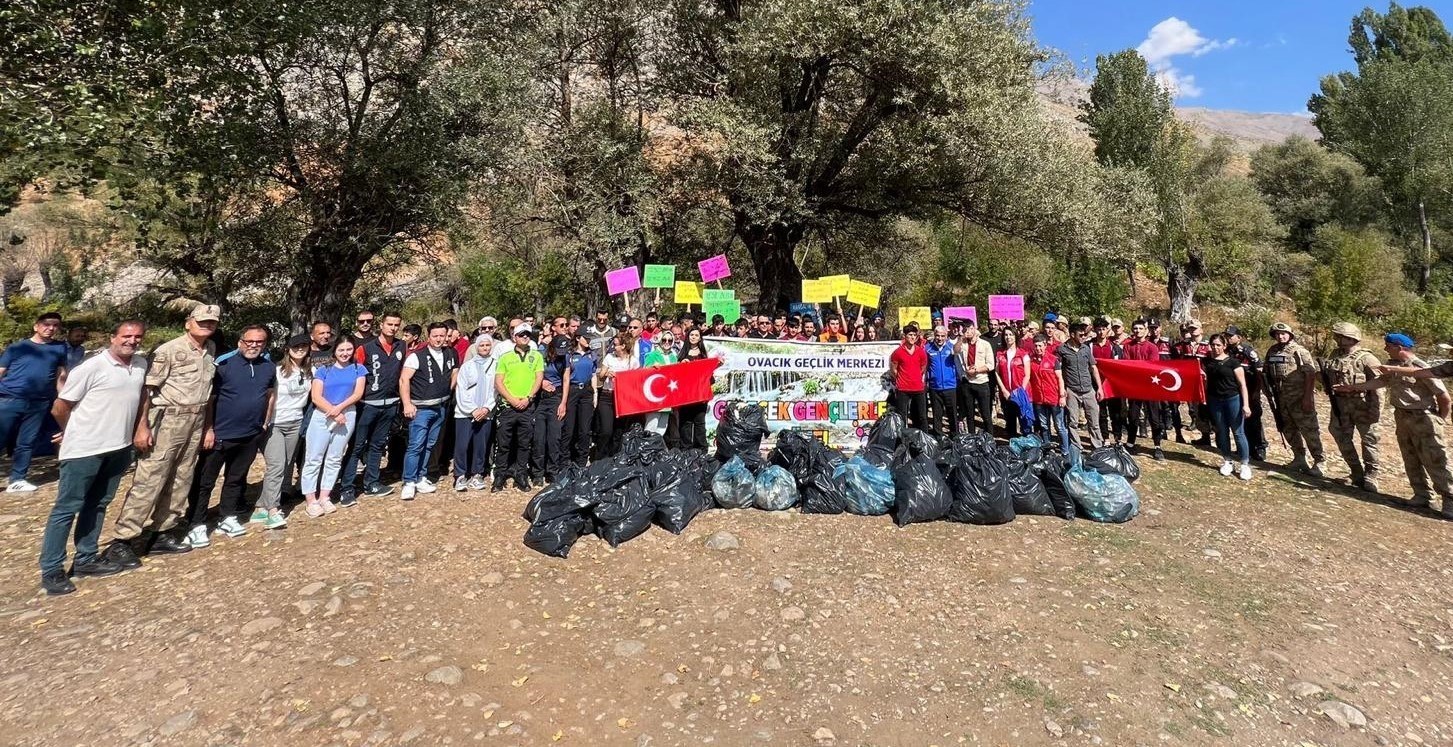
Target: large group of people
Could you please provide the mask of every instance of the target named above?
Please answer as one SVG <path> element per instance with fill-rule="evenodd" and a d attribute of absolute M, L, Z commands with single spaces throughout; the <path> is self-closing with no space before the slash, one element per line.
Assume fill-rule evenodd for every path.
<path fill-rule="evenodd" d="M 1451 403 L 1439 376 L 1453 374 L 1449 365 L 1428 369 L 1404 334 L 1386 336 L 1387 365 L 1362 346 L 1362 333 L 1351 323 L 1333 327 L 1339 352 L 1319 363 L 1285 323 L 1271 326 L 1272 346 L 1261 357 L 1235 326 L 1208 338 L 1194 319 L 1170 337 L 1154 319 L 1070 318 L 1050 313 L 1041 321 L 989 321 L 984 330 L 966 320 L 934 318 L 930 329 L 911 323 L 891 332 L 881 320 L 782 313 L 741 318 L 729 327 L 721 317 L 595 314 L 592 325 L 575 316 L 484 318 L 470 331 L 451 320 L 406 326 L 398 313 L 360 312 L 346 335 L 324 320 L 275 347 L 268 327 L 253 324 L 238 331 L 234 350 L 218 351 L 219 307 L 199 304 L 187 316 L 184 333 L 141 355 L 145 324 L 131 319 L 116 325 L 105 348 L 86 351 L 87 329 L 74 325 L 62 340 L 60 315 L 42 314 L 29 337 L 0 353 L 0 432 L 15 437 L 8 493 L 33 492 L 27 472 L 48 413 L 58 427 L 59 486 L 40 554 L 41 586 L 50 595 L 74 592 L 72 578 L 106 576 L 139 567 L 147 554 L 187 553 L 210 545 L 213 537 L 282 528 L 298 513 L 316 519 L 394 492 L 382 468 L 398 473 L 403 501 L 447 487 L 463 498 L 473 491 L 528 490 L 619 449 L 623 434 L 635 426 L 660 434 L 672 447 L 705 449 L 707 402 L 628 417 L 615 412 L 615 378 L 625 371 L 710 357 L 710 336 L 839 343 L 898 340 L 884 377 L 890 405 L 916 426 L 940 436 L 995 429 L 996 413 L 1007 439 L 1032 433 L 1064 450 L 1144 443 L 1152 459 L 1164 460 L 1163 441 L 1198 431 L 1197 445 L 1219 449 L 1222 474 L 1252 480 L 1252 463 L 1267 456 L 1261 401 L 1269 403 L 1298 470 L 1321 477 L 1326 469 L 1316 405 L 1316 382 L 1332 397 L 1331 432 L 1356 487 L 1375 492 L 1382 468 L 1378 434 L 1382 389 L 1387 389 L 1415 505 L 1428 506 L 1434 491 L 1442 500 L 1442 516 L 1453 520 L 1453 496 L 1442 432 Z M 1098 362 L 1108 359 L 1156 360 L 1198 358 L 1205 373 L 1205 401 L 1187 406 L 1107 397 Z M 101 538 L 106 512 L 127 469 L 135 470 L 103 552 Z M 255 505 L 246 501 L 248 474 L 261 453 L 265 472 Z M 74 535 L 74 560 L 67 569 L 67 545 Z M 221 481 L 214 522 L 212 495 Z"/>

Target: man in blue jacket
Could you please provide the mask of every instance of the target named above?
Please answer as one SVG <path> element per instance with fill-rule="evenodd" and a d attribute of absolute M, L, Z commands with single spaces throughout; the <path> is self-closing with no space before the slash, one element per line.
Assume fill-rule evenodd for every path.
<path fill-rule="evenodd" d="M 924 346 L 929 362 L 927 373 L 929 404 L 931 411 L 929 430 L 938 436 L 951 436 L 957 432 L 957 391 L 959 376 L 959 360 L 954 354 L 954 345 L 948 338 L 948 329 L 942 323 L 934 327 L 932 339 Z"/>

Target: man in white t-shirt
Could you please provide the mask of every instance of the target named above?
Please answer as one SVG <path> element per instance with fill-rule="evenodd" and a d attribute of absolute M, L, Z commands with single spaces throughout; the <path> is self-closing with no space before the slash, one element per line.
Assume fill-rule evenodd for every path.
<path fill-rule="evenodd" d="M 410 420 L 408 444 L 403 463 L 403 479 L 402 500 L 412 500 L 417 493 L 433 493 L 436 489 L 434 483 L 427 479 L 427 462 L 442 429 L 457 375 L 458 364 L 455 350 L 447 343 L 447 326 L 436 321 L 428 326 L 428 346 L 412 353 L 405 359 L 400 377 L 400 392 L 404 417 Z"/>
<path fill-rule="evenodd" d="M 135 354 L 146 331 L 143 322 L 126 320 L 115 328 L 108 348 L 82 362 L 70 373 L 51 410 L 62 431 L 52 438 L 59 443 L 59 491 L 42 538 L 40 560 L 42 588 L 51 596 L 76 591 L 69 577 L 100 577 L 121 573 L 127 566 L 98 555 L 98 542 L 107 508 L 133 458 L 133 443 L 147 369 L 146 359 Z M 75 560 L 69 573 L 65 570 L 66 546 L 74 524 Z"/>

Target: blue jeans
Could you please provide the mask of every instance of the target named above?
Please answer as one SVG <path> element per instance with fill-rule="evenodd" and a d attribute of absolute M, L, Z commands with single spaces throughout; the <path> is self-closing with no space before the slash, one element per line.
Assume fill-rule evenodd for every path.
<path fill-rule="evenodd" d="M 1230 461 L 1232 457 L 1230 435 L 1234 434 L 1238 454 L 1243 464 L 1250 464 L 1250 455 L 1247 438 L 1245 434 L 1241 399 L 1238 395 L 1226 400 L 1211 400 L 1207 402 L 1215 432 L 1218 450 L 1224 460 Z"/>
<path fill-rule="evenodd" d="M 10 482 L 25 479 L 31 462 L 33 449 L 51 405 L 51 400 L 30 400 L 7 397 L 0 397 L 0 435 L 7 440 L 13 435 L 15 436 Z"/>
<path fill-rule="evenodd" d="M 1057 428 L 1060 435 L 1061 449 L 1064 454 L 1070 454 L 1070 439 L 1068 430 L 1065 426 L 1065 410 L 1064 406 L 1041 404 L 1035 403 L 1036 433 L 1044 443 L 1049 443 L 1051 423 Z"/>
<path fill-rule="evenodd" d="M 64 569 L 67 544 L 73 524 L 77 564 L 95 561 L 98 553 L 98 543 L 107 507 L 114 497 L 120 482 L 133 459 L 133 451 L 129 446 L 112 452 L 85 457 L 62 460 L 59 465 L 59 482 L 56 502 L 47 521 L 42 540 L 39 563 L 42 573 Z"/>
<path fill-rule="evenodd" d="M 352 445 L 342 463 L 340 493 L 354 493 L 358 464 L 361 458 L 364 463 L 364 490 L 381 483 L 381 460 L 389 438 L 394 419 L 399 415 L 400 403 L 379 406 L 362 403 L 357 406 L 356 423 L 354 427 Z"/>
<path fill-rule="evenodd" d="M 493 422 L 492 416 L 476 422 L 469 416 L 462 416 L 456 413 L 454 418 L 455 438 L 453 457 L 453 470 L 456 477 L 468 477 L 476 475 L 488 475 L 490 468 L 488 449 Z"/>
<path fill-rule="evenodd" d="M 408 484 L 417 482 L 426 475 L 429 458 L 440 434 L 443 424 L 446 404 L 427 406 L 420 406 L 410 424 L 408 444 L 403 462 L 403 483 Z"/>

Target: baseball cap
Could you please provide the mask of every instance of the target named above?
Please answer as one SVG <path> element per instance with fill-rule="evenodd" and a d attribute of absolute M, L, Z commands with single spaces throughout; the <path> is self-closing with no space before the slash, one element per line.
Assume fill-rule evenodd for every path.
<path fill-rule="evenodd" d="M 286 345 L 288 348 L 303 347 L 311 347 L 311 338 L 305 334 L 299 334 L 293 336 L 288 339 Z"/>
<path fill-rule="evenodd" d="M 1188 319 L 1184 325 L 1186 329 L 1198 329 L 1203 328 L 1201 324 L 1198 320 L 1194 319 Z"/>
<path fill-rule="evenodd" d="M 525 324 L 521 324 L 516 326 L 512 331 L 512 336 L 527 335 L 533 335 L 534 330 L 529 324 Z"/>
<path fill-rule="evenodd" d="M 1043 318 L 1043 322 L 1053 323 L 1057 321 L 1058 319 L 1057 315 L 1053 313 L 1047 313 Z"/>
<path fill-rule="evenodd" d="M 570 352 L 572 343 L 572 338 L 566 335 L 558 335 L 553 338 L 551 345 L 552 349 L 558 353 L 566 353 Z"/>
<path fill-rule="evenodd" d="M 1237 326 L 1233 325 L 1228 325 L 1223 333 L 1228 336 L 1243 336 L 1242 332 Z"/>
<path fill-rule="evenodd" d="M 631 318 L 628 314 L 623 313 L 616 316 L 614 326 L 618 328 L 625 328 L 629 326 Z"/>
<path fill-rule="evenodd" d="M 188 318 L 199 321 L 220 321 L 220 309 L 217 305 L 199 304 L 192 309 Z"/>
<path fill-rule="evenodd" d="M 1408 335 L 1400 333 L 1391 333 L 1384 336 L 1385 343 L 1411 349 L 1415 346 L 1414 340 Z"/>

